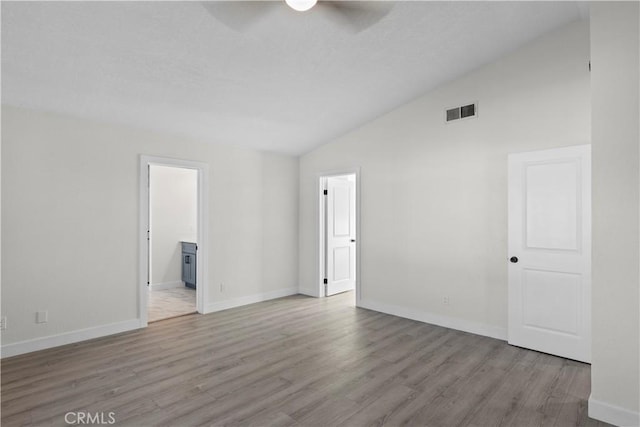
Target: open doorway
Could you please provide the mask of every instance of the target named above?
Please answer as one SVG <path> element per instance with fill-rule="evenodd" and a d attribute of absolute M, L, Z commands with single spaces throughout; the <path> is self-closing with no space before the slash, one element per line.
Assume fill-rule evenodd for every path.
<path fill-rule="evenodd" d="M 329 296 L 339 294 L 345 294 L 350 297 L 355 305 L 359 295 L 358 247 L 359 229 L 358 219 L 359 215 L 358 190 L 358 172 L 352 171 L 320 175 L 319 241 L 319 263 L 320 283 L 319 296 Z"/>
<path fill-rule="evenodd" d="M 147 156 L 140 157 L 140 267 L 139 316 L 142 327 L 151 322 L 198 312 L 204 312 L 207 266 L 205 262 L 206 244 L 207 192 L 208 168 L 206 164 L 188 161 Z"/>
<path fill-rule="evenodd" d="M 148 296 L 147 300 L 148 322 L 152 322 L 194 313 L 196 312 L 197 266 L 196 258 L 197 248 L 197 170 L 188 168 L 150 164 L 149 169 L 149 227 Z"/>

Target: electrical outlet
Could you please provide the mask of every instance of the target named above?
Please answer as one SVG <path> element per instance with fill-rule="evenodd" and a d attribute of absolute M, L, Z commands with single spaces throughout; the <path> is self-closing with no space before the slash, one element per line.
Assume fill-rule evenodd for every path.
<path fill-rule="evenodd" d="M 47 323 L 48 321 L 48 311 L 38 311 L 40 312 L 36 312 L 36 323 Z"/>
<path fill-rule="evenodd" d="M 0 319 L 0 330 L 5 330 L 7 327 L 7 318 L 6 316 L 2 316 Z"/>
<path fill-rule="evenodd" d="M 444 296 L 446 297 L 443 297 L 443 304 L 448 305 L 450 304 L 450 300 L 448 296 Z"/>

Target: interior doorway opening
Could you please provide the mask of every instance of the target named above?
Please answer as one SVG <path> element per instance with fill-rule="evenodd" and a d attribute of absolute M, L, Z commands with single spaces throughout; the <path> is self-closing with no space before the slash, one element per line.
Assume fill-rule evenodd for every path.
<path fill-rule="evenodd" d="M 204 163 L 141 155 L 140 160 L 140 195 L 139 280 L 138 309 L 141 328 L 151 322 L 193 313 L 203 313 L 206 299 L 207 267 L 205 260 L 207 251 L 207 209 L 208 166 Z"/>
<path fill-rule="evenodd" d="M 189 168 L 150 164 L 149 169 L 149 237 L 148 241 L 149 251 L 147 290 L 148 323 L 194 313 L 196 312 L 197 266 L 196 257 L 198 240 L 197 225 L 197 170 Z"/>
<path fill-rule="evenodd" d="M 358 179 L 359 171 L 355 169 L 339 172 L 322 174 L 319 179 L 319 260 L 319 297 L 325 297 L 338 294 L 351 293 L 354 305 L 358 304 L 360 291 L 359 256 L 359 198 Z"/>

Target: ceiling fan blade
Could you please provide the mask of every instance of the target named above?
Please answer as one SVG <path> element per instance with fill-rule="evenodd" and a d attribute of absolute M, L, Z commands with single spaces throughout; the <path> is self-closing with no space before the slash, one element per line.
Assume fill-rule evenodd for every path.
<path fill-rule="evenodd" d="M 395 6 L 396 2 L 392 1 L 319 1 L 316 7 L 320 6 L 335 19 L 342 21 L 356 33 L 360 32 L 375 24 L 385 17 Z"/>
<path fill-rule="evenodd" d="M 203 1 L 201 4 L 211 16 L 231 29 L 242 32 L 251 26 L 256 24 L 276 8 L 280 6 L 280 2 L 268 1 Z"/>

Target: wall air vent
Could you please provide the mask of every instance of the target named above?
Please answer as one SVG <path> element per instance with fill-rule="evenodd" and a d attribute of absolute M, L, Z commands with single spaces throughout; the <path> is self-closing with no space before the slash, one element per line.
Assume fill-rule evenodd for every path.
<path fill-rule="evenodd" d="M 458 107 L 459 108 L 448 109 L 446 112 L 446 120 L 449 121 L 456 120 L 460 118 L 460 108 Z"/>
<path fill-rule="evenodd" d="M 473 103 L 459 107 L 452 108 L 446 110 L 446 122 L 449 122 L 461 119 L 476 117 L 477 113 L 477 103 Z"/>

